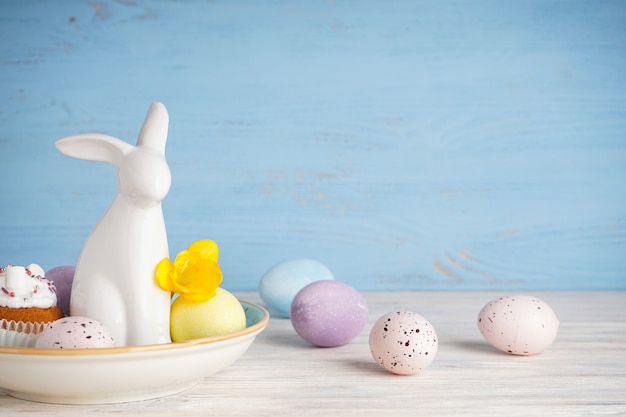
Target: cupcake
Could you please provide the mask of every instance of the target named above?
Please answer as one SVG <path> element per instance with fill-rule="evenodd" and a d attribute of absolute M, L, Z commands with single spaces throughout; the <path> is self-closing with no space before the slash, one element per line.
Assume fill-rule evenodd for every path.
<path fill-rule="evenodd" d="M 0 346 L 34 346 L 36 335 L 44 329 L 47 324 L 65 316 L 57 305 L 56 289 L 52 282 L 45 278 L 43 269 L 38 264 L 32 264 L 26 267 L 10 265 L 0 269 Z"/>

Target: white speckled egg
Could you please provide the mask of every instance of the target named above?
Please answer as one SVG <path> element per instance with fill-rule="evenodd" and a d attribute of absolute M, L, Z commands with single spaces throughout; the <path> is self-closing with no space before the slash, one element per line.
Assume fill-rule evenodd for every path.
<path fill-rule="evenodd" d="M 113 347 L 114 343 L 113 337 L 107 328 L 99 322 L 93 319 L 79 316 L 72 316 L 59 319 L 47 325 L 45 329 L 38 335 L 35 344 L 35 348 L 64 349 L 83 349 Z"/>
<path fill-rule="evenodd" d="M 418 314 L 408 311 L 397 311 L 388 313 L 379 318 L 370 330 L 369 343 L 371 353 L 375 361 L 386 370 L 392 373 L 402 375 L 409 375 L 418 373 L 430 365 L 435 358 L 438 350 L 438 339 L 434 328 L 425 318 Z"/>
<path fill-rule="evenodd" d="M 483 307 L 478 316 L 478 327 L 481 333 L 488 342 L 499 350 L 515 355 L 533 355 L 541 352 L 551 345 L 557 336 L 559 321 L 555 313 L 546 303 L 535 297 L 524 295 L 513 295 L 495 298 Z"/>
<path fill-rule="evenodd" d="M 335 280 L 332 272 L 323 264 L 318 261 L 311 259 L 301 258 L 303 259 L 293 259 L 279 263 L 270 268 L 262 277 L 259 284 L 259 293 L 272 315 L 278 317 L 289 318 L 291 305 L 296 294 L 307 285 L 313 282 L 323 280 Z"/>

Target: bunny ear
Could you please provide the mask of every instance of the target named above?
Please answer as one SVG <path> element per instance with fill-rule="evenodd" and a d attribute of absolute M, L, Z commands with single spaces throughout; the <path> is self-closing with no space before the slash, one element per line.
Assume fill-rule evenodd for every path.
<path fill-rule="evenodd" d="M 121 166 L 122 160 L 124 155 L 135 147 L 114 137 L 101 134 L 89 133 L 75 135 L 62 138 L 56 141 L 55 146 L 63 154 L 76 158 L 104 162 L 109 163 L 117 167 Z"/>
<path fill-rule="evenodd" d="M 165 147 L 167 138 L 169 118 L 165 106 L 159 102 L 153 102 L 148 111 L 139 135 L 137 142 L 137 146 L 144 146 L 156 150 L 161 154 L 165 154 Z"/>

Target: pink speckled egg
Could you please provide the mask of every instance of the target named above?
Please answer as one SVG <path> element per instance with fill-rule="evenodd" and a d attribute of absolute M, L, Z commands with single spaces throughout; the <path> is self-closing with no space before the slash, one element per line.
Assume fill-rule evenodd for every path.
<path fill-rule="evenodd" d="M 438 350 L 438 339 L 434 328 L 425 318 L 418 314 L 408 311 L 397 311 L 388 313 L 379 318 L 372 327 L 369 338 L 369 345 L 372 356 L 377 363 L 386 370 L 392 373 L 402 375 L 409 375 L 418 373 L 430 365 L 435 358 Z"/>
<path fill-rule="evenodd" d="M 485 339 L 496 348 L 507 353 L 515 355 L 532 355 L 540 353 L 552 344 L 556 337 L 559 325 L 559 321 L 556 315 L 549 305 L 535 297 L 524 295 L 514 295 L 495 298 L 485 305 L 478 314 L 478 328 Z"/>
<path fill-rule="evenodd" d="M 333 280 L 320 280 L 307 285 L 296 294 L 291 305 L 290 314 L 291 322 L 297 334 L 307 342 L 320 347 L 333 347 L 347 344 L 362 331 L 367 321 L 368 309 L 366 302 L 360 293 L 352 287 L 342 282 Z"/>
<path fill-rule="evenodd" d="M 84 349 L 114 347 L 114 342 L 113 337 L 107 328 L 99 322 L 89 318 L 77 316 L 72 316 L 59 319 L 47 325 L 45 329 L 38 335 L 35 344 L 35 348 L 64 349 Z"/>

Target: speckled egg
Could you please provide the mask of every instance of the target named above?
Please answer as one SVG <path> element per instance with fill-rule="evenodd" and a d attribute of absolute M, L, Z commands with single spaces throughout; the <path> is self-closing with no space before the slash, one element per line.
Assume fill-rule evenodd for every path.
<path fill-rule="evenodd" d="M 546 303 L 535 297 L 524 295 L 513 295 L 495 298 L 483 307 L 478 316 L 478 327 L 481 333 L 488 342 L 501 351 L 515 355 L 533 355 L 542 352 L 552 344 L 558 334 L 559 321 L 555 313 Z"/>
<path fill-rule="evenodd" d="M 107 328 L 99 322 L 91 318 L 76 316 L 72 316 L 59 319 L 47 325 L 45 329 L 38 335 L 35 344 L 35 348 L 66 349 L 84 349 L 114 347 L 114 342 L 113 337 Z"/>
<path fill-rule="evenodd" d="M 311 259 L 301 258 L 303 259 L 293 259 L 279 263 L 270 268 L 262 277 L 259 283 L 259 293 L 272 316 L 278 317 L 289 318 L 291 304 L 296 294 L 304 287 L 310 283 L 321 280 L 334 280 L 333 274 L 325 265 L 318 261 Z"/>
<path fill-rule="evenodd" d="M 70 315 L 70 298 L 72 285 L 75 272 L 75 267 L 70 265 L 64 265 L 62 266 L 58 266 L 51 269 L 46 272 L 45 276 L 48 280 L 52 281 L 56 288 L 57 301 L 57 305 L 67 317 Z"/>
<path fill-rule="evenodd" d="M 321 280 L 307 285 L 297 293 L 291 305 L 291 322 L 297 334 L 307 342 L 320 347 L 333 347 L 347 344 L 362 331 L 367 321 L 368 309 L 366 301 L 357 290 L 345 283 L 333 280 Z"/>
<path fill-rule="evenodd" d="M 373 326 L 370 332 L 369 341 L 370 350 L 373 358 L 384 369 L 392 373 L 400 375 L 412 375 L 420 372 L 430 365 L 434 360 L 438 350 L 438 339 L 434 328 L 423 316 L 410 311 L 397 311 L 388 313 L 379 318 Z"/>

